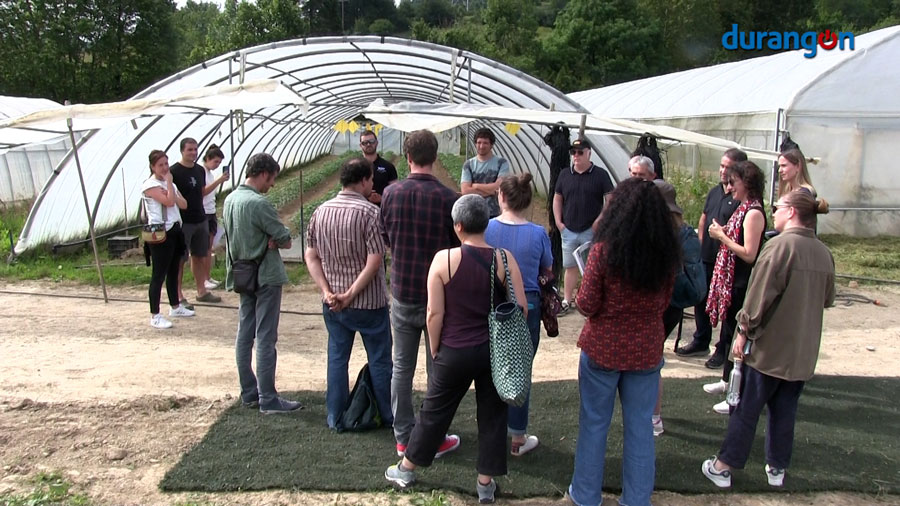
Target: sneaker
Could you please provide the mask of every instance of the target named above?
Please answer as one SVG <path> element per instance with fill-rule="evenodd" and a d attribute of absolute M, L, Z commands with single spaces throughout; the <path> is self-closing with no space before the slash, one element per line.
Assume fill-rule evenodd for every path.
<path fill-rule="evenodd" d="M 703 385 L 703 389 L 706 393 L 716 395 L 721 395 L 726 393 L 728 388 L 728 383 L 723 380 L 720 380 L 716 382 Z"/>
<path fill-rule="evenodd" d="M 194 306 L 185 298 L 180 300 L 180 305 L 185 308 L 189 310 L 194 310 Z"/>
<path fill-rule="evenodd" d="M 182 305 L 171 308 L 169 311 L 169 317 L 191 317 L 195 316 L 195 311 L 188 309 Z"/>
<path fill-rule="evenodd" d="M 783 483 L 785 475 L 785 469 L 779 468 L 774 468 L 766 464 L 765 469 L 767 477 L 768 483 L 771 486 L 779 487 L 783 486 Z"/>
<path fill-rule="evenodd" d="M 663 423 L 661 417 L 655 417 L 653 420 L 653 435 L 656 437 L 660 436 L 664 432 L 664 428 Z"/>
<path fill-rule="evenodd" d="M 539 445 L 539 440 L 536 436 L 526 434 L 524 443 L 511 443 L 511 455 L 519 457 L 524 455 L 534 449 Z"/>
<path fill-rule="evenodd" d="M 705 363 L 705 367 L 712 369 L 718 369 L 722 367 L 725 361 L 725 354 L 714 353 Z"/>
<path fill-rule="evenodd" d="M 489 484 L 483 485 L 476 480 L 476 489 L 479 499 L 479 503 L 484 504 L 493 504 L 495 501 L 495 496 L 498 488 L 497 484 L 492 477 Z"/>
<path fill-rule="evenodd" d="M 291 401 L 277 396 L 274 401 L 267 405 L 260 405 L 260 413 L 265 414 L 282 414 L 292 412 L 303 408 L 301 402 Z"/>
<path fill-rule="evenodd" d="M 173 326 L 172 322 L 163 317 L 161 314 L 153 314 L 150 319 L 150 323 L 151 327 L 158 329 L 168 329 Z"/>
<path fill-rule="evenodd" d="M 415 472 L 407 470 L 401 470 L 400 467 L 402 460 L 394 465 L 389 466 L 385 471 L 384 476 L 388 481 L 397 485 L 401 488 L 406 488 L 415 483 L 416 479 Z"/>
<path fill-rule="evenodd" d="M 730 407 L 727 402 L 723 400 L 713 406 L 713 411 L 719 414 L 723 414 L 727 415 L 730 414 Z"/>
<path fill-rule="evenodd" d="M 241 405 L 242 407 L 247 408 L 258 408 L 259 406 L 259 401 L 260 400 L 256 399 L 249 401 L 244 401 L 242 398 Z"/>
<path fill-rule="evenodd" d="M 222 301 L 221 297 L 215 295 L 210 292 L 207 292 L 197 297 L 197 300 L 201 302 L 212 303 L 217 303 Z"/>
<path fill-rule="evenodd" d="M 563 299 L 561 303 L 561 308 L 558 314 L 558 316 L 563 316 L 565 315 L 569 312 L 570 308 L 570 304 L 568 300 L 564 299 Z"/>
<path fill-rule="evenodd" d="M 718 487 L 723 488 L 731 487 L 731 474 L 730 470 L 716 471 L 714 464 L 717 461 L 716 457 L 713 457 L 704 461 L 701 468 L 704 475 Z"/>
<path fill-rule="evenodd" d="M 451 452 L 455 450 L 459 447 L 461 440 L 458 435 L 446 435 L 443 443 L 439 447 L 438 451 L 435 455 L 435 458 L 439 458 L 445 454 Z"/>
<path fill-rule="evenodd" d="M 694 356 L 707 356 L 709 353 L 709 346 L 700 344 L 695 340 L 694 340 L 686 346 L 678 347 L 676 350 L 676 355 L 681 356 L 687 357 Z"/>
<path fill-rule="evenodd" d="M 401 457 L 405 456 L 405 452 L 407 447 L 407 445 L 399 443 L 397 443 L 396 446 L 397 456 Z"/>
<path fill-rule="evenodd" d="M 220 284 L 216 281 L 209 279 L 204 282 L 204 287 L 208 290 L 212 290 L 218 288 Z"/>

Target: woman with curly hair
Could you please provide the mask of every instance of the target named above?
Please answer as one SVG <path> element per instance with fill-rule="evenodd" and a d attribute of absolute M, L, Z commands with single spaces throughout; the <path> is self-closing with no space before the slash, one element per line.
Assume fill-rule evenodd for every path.
<path fill-rule="evenodd" d="M 619 184 L 611 194 L 602 215 L 586 265 L 582 284 L 577 297 L 577 308 L 588 318 L 577 342 L 581 352 L 579 370 L 580 409 L 574 473 L 568 492 L 569 499 L 577 505 L 601 504 L 606 442 L 617 391 L 622 405 L 624 432 L 623 487 L 620 504 L 648 505 L 653 488 L 655 469 L 655 446 L 651 419 L 657 397 L 664 335 L 663 314 L 669 304 L 676 272 L 681 263 L 679 242 L 669 209 L 657 186 L 651 182 L 633 178 Z"/>
<path fill-rule="evenodd" d="M 705 392 L 713 394 L 723 394 L 727 389 L 727 384 L 733 365 L 728 356 L 736 326 L 736 314 L 742 307 L 752 268 L 760 251 L 766 226 L 766 219 L 762 205 L 762 197 L 764 189 L 764 176 L 758 166 L 748 160 L 728 167 L 726 188 L 740 204 L 724 227 L 715 220 L 709 228 L 709 236 L 720 242 L 707 299 L 706 311 L 713 327 L 721 320 L 720 337 L 714 354 L 706 363 L 706 367 L 713 369 L 723 366 L 722 380 L 704 386 Z M 714 411 L 721 414 L 729 414 L 729 405 L 723 401 L 714 406 Z"/>

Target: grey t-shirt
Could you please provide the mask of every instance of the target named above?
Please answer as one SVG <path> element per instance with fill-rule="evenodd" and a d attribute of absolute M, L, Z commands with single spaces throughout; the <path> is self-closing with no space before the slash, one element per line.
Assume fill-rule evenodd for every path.
<path fill-rule="evenodd" d="M 510 169 L 509 162 L 505 159 L 497 156 L 493 156 L 489 160 L 483 161 L 479 161 L 477 157 L 470 158 L 464 164 L 462 168 L 461 183 L 471 183 L 488 184 L 496 182 L 500 178 L 510 174 Z M 500 213 L 499 203 L 496 194 L 485 198 L 490 209 L 490 218 L 497 217 Z"/>

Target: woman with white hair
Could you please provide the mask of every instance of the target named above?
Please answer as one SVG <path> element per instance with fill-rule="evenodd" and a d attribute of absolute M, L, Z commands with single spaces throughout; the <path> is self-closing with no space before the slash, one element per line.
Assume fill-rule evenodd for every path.
<path fill-rule="evenodd" d="M 484 234 L 489 222 L 489 209 L 483 197 L 472 194 L 459 198 L 452 209 L 454 229 L 461 243 L 460 247 L 437 251 L 430 268 L 427 282 L 428 298 L 426 323 L 433 362 L 433 368 L 425 398 L 402 460 L 385 471 L 385 478 L 404 489 L 416 481 L 415 468 L 432 464 L 458 407 L 474 380 L 476 396 L 479 448 L 476 464 L 478 475 L 476 489 L 481 503 L 493 503 L 497 486 L 493 477 L 506 474 L 507 405 L 498 395 L 492 379 L 488 319 L 492 307 L 506 299 L 507 285 L 511 282 L 518 301 L 526 301 L 520 269 L 509 251 L 492 248 L 485 240 Z M 501 251 L 505 252 L 511 279 L 506 278 Z M 491 262 L 495 264 L 495 279 L 490 278 Z M 494 297 L 491 301 L 492 282 Z"/>

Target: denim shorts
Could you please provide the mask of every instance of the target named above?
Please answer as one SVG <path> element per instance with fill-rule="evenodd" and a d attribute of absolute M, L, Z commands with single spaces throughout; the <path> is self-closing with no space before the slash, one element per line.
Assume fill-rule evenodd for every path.
<path fill-rule="evenodd" d="M 574 250 L 583 244 L 592 240 L 593 236 L 593 231 L 591 227 L 586 230 L 581 232 L 573 232 L 566 228 L 561 232 L 562 244 L 562 262 L 564 269 L 573 268 L 577 266 L 575 259 L 573 255 Z"/>

